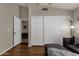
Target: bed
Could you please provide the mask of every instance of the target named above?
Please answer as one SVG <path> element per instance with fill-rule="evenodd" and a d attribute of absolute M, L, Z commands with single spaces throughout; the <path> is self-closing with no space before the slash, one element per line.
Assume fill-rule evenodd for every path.
<path fill-rule="evenodd" d="M 63 38 L 63 46 L 72 52 L 79 54 L 79 42 L 77 43 L 74 41 L 76 40 L 74 36 L 73 38 Z"/>
<path fill-rule="evenodd" d="M 45 47 L 45 55 L 48 56 L 77 56 L 79 55 L 70 51 L 64 47 L 58 44 L 46 44 Z"/>
<path fill-rule="evenodd" d="M 58 44 L 46 44 L 45 47 L 45 54 L 47 57 L 48 53 L 48 49 L 51 48 L 56 48 L 60 49 L 67 50 L 67 49 Z"/>

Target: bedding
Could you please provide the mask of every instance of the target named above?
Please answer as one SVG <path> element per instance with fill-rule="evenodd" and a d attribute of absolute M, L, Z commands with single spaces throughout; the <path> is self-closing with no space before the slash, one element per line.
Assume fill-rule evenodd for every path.
<path fill-rule="evenodd" d="M 66 50 L 68 50 L 59 44 L 46 44 L 45 47 L 45 56 L 49 55 L 48 54 L 48 48 L 56 48 Z"/>
<path fill-rule="evenodd" d="M 79 47 L 77 45 L 73 45 L 69 44 L 64 46 L 66 47 L 66 48 L 75 53 L 79 54 Z"/>
<path fill-rule="evenodd" d="M 63 38 L 63 46 L 72 52 L 79 54 L 79 45 L 78 38 L 74 37 L 70 38 Z M 72 43 L 72 44 L 71 45 L 71 43 Z"/>
<path fill-rule="evenodd" d="M 60 49 L 54 48 L 48 48 L 48 56 L 79 56 L 78 54 L 71 52 L 67 50 Z"/>
<path fill-rule="evenodd" d="M 79 44 L 75 44 L 75 46 L 79 48 Z"/>

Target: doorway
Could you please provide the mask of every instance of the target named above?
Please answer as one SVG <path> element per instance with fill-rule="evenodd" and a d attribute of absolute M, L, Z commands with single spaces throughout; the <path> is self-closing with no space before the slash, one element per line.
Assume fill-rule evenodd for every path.
<path fill-rule="evenodd" d="M 14 16 L 13 19 L 13 45 L 14 47 L 19 44 L 21 43 L 24 44 L 28 44 L 28 24 L 27 20 L 23 20 L 16 16 Z"/>
<path fill-rule="evenodd" d="M 28 21 L 26 20 L 22 20 L 22 43 L 28 43 Z"/>

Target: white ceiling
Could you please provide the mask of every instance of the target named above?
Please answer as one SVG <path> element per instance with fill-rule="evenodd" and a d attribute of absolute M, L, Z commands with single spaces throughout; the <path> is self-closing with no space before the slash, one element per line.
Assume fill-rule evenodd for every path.
<path fill-rule="evenodd" d="M 28 7 L 29 3 L 17 3 L 21 6 L 24 7 Z"/>
<path fill-rule="evenodd" d="M 64 9 L 69 10 L 73 10 L 79 7 L 79 3 L 40 3 L 36 4 L 35 2 L 35 5 L 40 5 L 52 7 Z M 28 7 L 29 4 L 27 3 L 20 3 L 19 5 L 23 6 L 24 7 Z"/>
<path fill-rule="evenodd" d="M 52 4 L 51 6 L 57 8 L 65 9 L 69 10 L 73 10 L 79 7 L 79 4 L 77 3 L 54 3 L 56 4 Z"/>

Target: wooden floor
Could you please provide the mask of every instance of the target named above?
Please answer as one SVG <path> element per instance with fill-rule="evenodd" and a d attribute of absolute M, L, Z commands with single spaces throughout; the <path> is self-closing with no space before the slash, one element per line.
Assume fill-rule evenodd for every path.
<path fill-rule="evenodd" d="M 26 43 L 22 43 L 20 44 L 8 51 L 1 56 L 44 56 L 45 52 L 44 50 L 44 46 L 35 46 L 30 48 L 26 46 L 28 45 Z"/>

